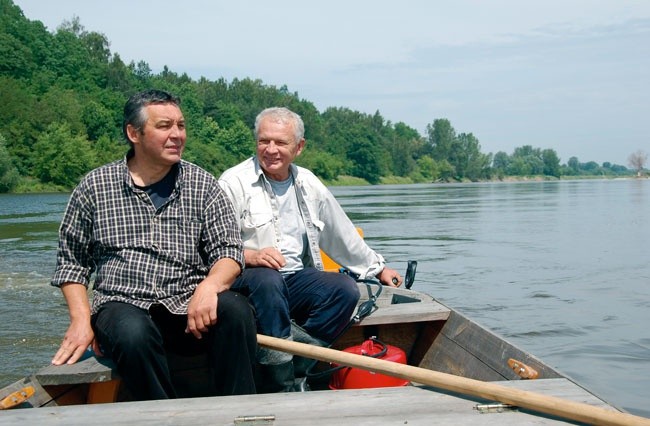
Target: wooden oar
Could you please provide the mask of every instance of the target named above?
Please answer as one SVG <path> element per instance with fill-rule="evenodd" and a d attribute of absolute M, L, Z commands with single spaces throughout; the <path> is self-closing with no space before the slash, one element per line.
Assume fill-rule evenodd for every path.
<path fill-rule="evenodd" d="M 32 396 L 35 392 L 35 388 L 31 386 L 27 386 L 14 392 L 0 400 L 0 410 L 8 409 L 15 407 L 24 402 Z"/>
<path fill-rule="evenodd" d="M 573 420 L 592 424 L 625 426 L 636 425 L 650 426 L 650 419 L 629 414 L 532 392 L 514 389 L 492 383 L 471 379 L 421 368 L 350 353 L 257 334 L 257 339 L 260 346 L 326 362 L 331 362 L 400 378 L 417 383 L 436 387 L 463 394 L 471 395 Z"/>

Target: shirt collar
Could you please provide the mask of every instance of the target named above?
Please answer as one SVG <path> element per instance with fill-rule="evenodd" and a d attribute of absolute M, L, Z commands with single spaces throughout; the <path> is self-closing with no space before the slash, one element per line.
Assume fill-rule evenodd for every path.
<path fill-rule="evenodd" d="M 121 161 L 121 165 L 123 169 L 124 182 L 126 186 L 133 190 L 135 187 L 128 168 L 128 161 L 134 154 L 132 147 L 125 155 Z M 183 185 L 184 165 L 185 161 L 182 160 L 171 167 L 178 167 L 178 173 L 176 178 L 175 187 L 175 192 L 180 191 Z"/>

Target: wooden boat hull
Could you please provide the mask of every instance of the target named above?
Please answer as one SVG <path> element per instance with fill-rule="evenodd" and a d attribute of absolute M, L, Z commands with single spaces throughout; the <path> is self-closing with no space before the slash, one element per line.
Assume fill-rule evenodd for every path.
<path fill-rule="evenodd" d="M 75 426 L 128 424 L 147 425 L 172 424 L 176 426 L 217 425 L 303 425 L 308 424 L 316 426 L 403 425 L 413 426 L 448 425 L 551 425 L 567 424 L 560 419 L 535 414 L 519 409 L 499 408 L 490 401 L 459 395 L 421 386 L 406 386 L 397 388 L 387 388 L 307 392 L 299 394 L 271 394 L 181 399 L 174 401 L 162 401 L 130 402 L 59 407 L 46 407 L 28 410 L 10 410 L 0 413 L 0 425 L 58 425 Z M 541 392 L 598 405 L 602 403 L 587 392 L 565 379 L 543 379 L 534 381 L 505 381 L 503 385 Z"/>
<path fill-rule="evenodd" d="M 358 324 L 350 328 L 335 344 L 334 349 L 341 349 L 358 344 L 371 336 L 376 336 L 386 343 L 401 348 L 406 354 L 409 365 L 477 380 L 504 383 L 517 387 L 546 389 L 551 393 L 561 393 L 601 406 L 609 405 L 543 362 L 425 294 L 410 290 L 385 287 L 377 300 L 378 310 Z M 35 394 L 16 408 L 51 407 L 127 401 L 128 397 L 110 359 L 99 359 L 91 356 L 73 365 L 49 366 L 30 376 L 0 390 L 0 398 L 27 386 L 35 387 Z M 351 399 L 370 398 L 377 404 L 391 395 L 399 395 L 401 405 L 403 398 L 432 398 L 430 387 L 408 386 L 401 389 L 390 388 L 347 391 L 327 391 L 327 383 L 316 383 L 312 385 L 313 393 L 218 397 L 220 406 L 226 406 L 280 399 L 282 404 L 308 404 L 311 398 L 323 398 L 330 404 L 340 400 L 339 392 L 345 392 Z M 183 397 L 203 397 L 209 394 L 209 382 L 197 388 L 198 378 L 205 382 L 206 375 L 201 358 L 172 358 L 170 362 L 174 367 L 174 379 Z M 539 378 L 535 380 L 522 380 L 507 363 L 512 358 L 535 369 Z M 452 393 L 436 390 L 434 399 L 459 398 Z M 161 401 L 139 402 L 139 407 L 161 407 Z M 478 403 L 476 398 L 460 398 L 474 406 Z M 284 409 L 269 406 L 268 412 L 276 414 Z M 9 411 L 0 412 L 0 423 L 4 419 Z M 401 414 L 407 416 L 417 412 L 409 409 Z M 94 407 L 103 410 L 115 403 Z M 24 410 L 10 410 L 13 414 Z M 118 403 L 123 411 L 126 406 Z M 367 294 L 364 287 L 361 294 Z"/>

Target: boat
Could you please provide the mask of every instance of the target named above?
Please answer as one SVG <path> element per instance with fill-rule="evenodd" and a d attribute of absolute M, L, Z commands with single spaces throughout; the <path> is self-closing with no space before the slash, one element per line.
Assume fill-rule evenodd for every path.
<path fill-rule="evenodd" d="M 614 406 L 552 367 L 427 294 L 411 289 L 414 270 L 407 274 L 407 285 L 401 288 L 374 286 L 366 282 L 359 282 L 362 297 L 356 314 L 349 326 L 331 348 L 323 348 L 297 341 L 293 342 L 264 336 L 257 336 L 261 345 L 293 353 L 301 357 L 320 360 L 317 370 L 336 370 L 325 375 L 312 373 L 311 391 L 252 395 L 214 397 L 200 394 L 209 389 L 202 359 L 170 356 L 175 382 L 182 397 L 176 400 L 131 402 L 110 359 L 98 358 L 91 354 L 73 365 L 48 366 L 0 390 L 0 400 L 13 408 L 0 410 L 0 424 L 57 424 L 74 425 L 131 423 L 188 425 L 207 424 L 265 425 L 398 424 L 483 424 L 490 425 L 587 423 L 600 424 L 650 424 L 650 420 L 627 413 Z M 369 341 L 379 341 L 384 347 L 395 348 L 405 355 L 402 362 L 361 355 L 349 350 Z M 332 381 L 343 367 L 349 372 L 367 371 L 380 379 L 367 386 L 346 386 Z M 404 383 L 385 386 L 380 378 L 399 377 Z"/>

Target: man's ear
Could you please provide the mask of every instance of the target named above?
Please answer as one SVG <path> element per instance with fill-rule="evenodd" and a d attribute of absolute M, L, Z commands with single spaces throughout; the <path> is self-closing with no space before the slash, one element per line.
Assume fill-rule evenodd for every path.
<path fill-rule="evenodd" d="M 305 140 L 303 137 L 298 144 L 296 155 L 296 157 L 300 155 L 305 146 L 306 141 Z"/>
<path fill-rule="evenodd" d="M 133 143 L 138 143 L 139 141 L 140 135 L 140 131 L 130 124 L 128 124 L 126 128 L 126 133 L 129 140 Z"/>

